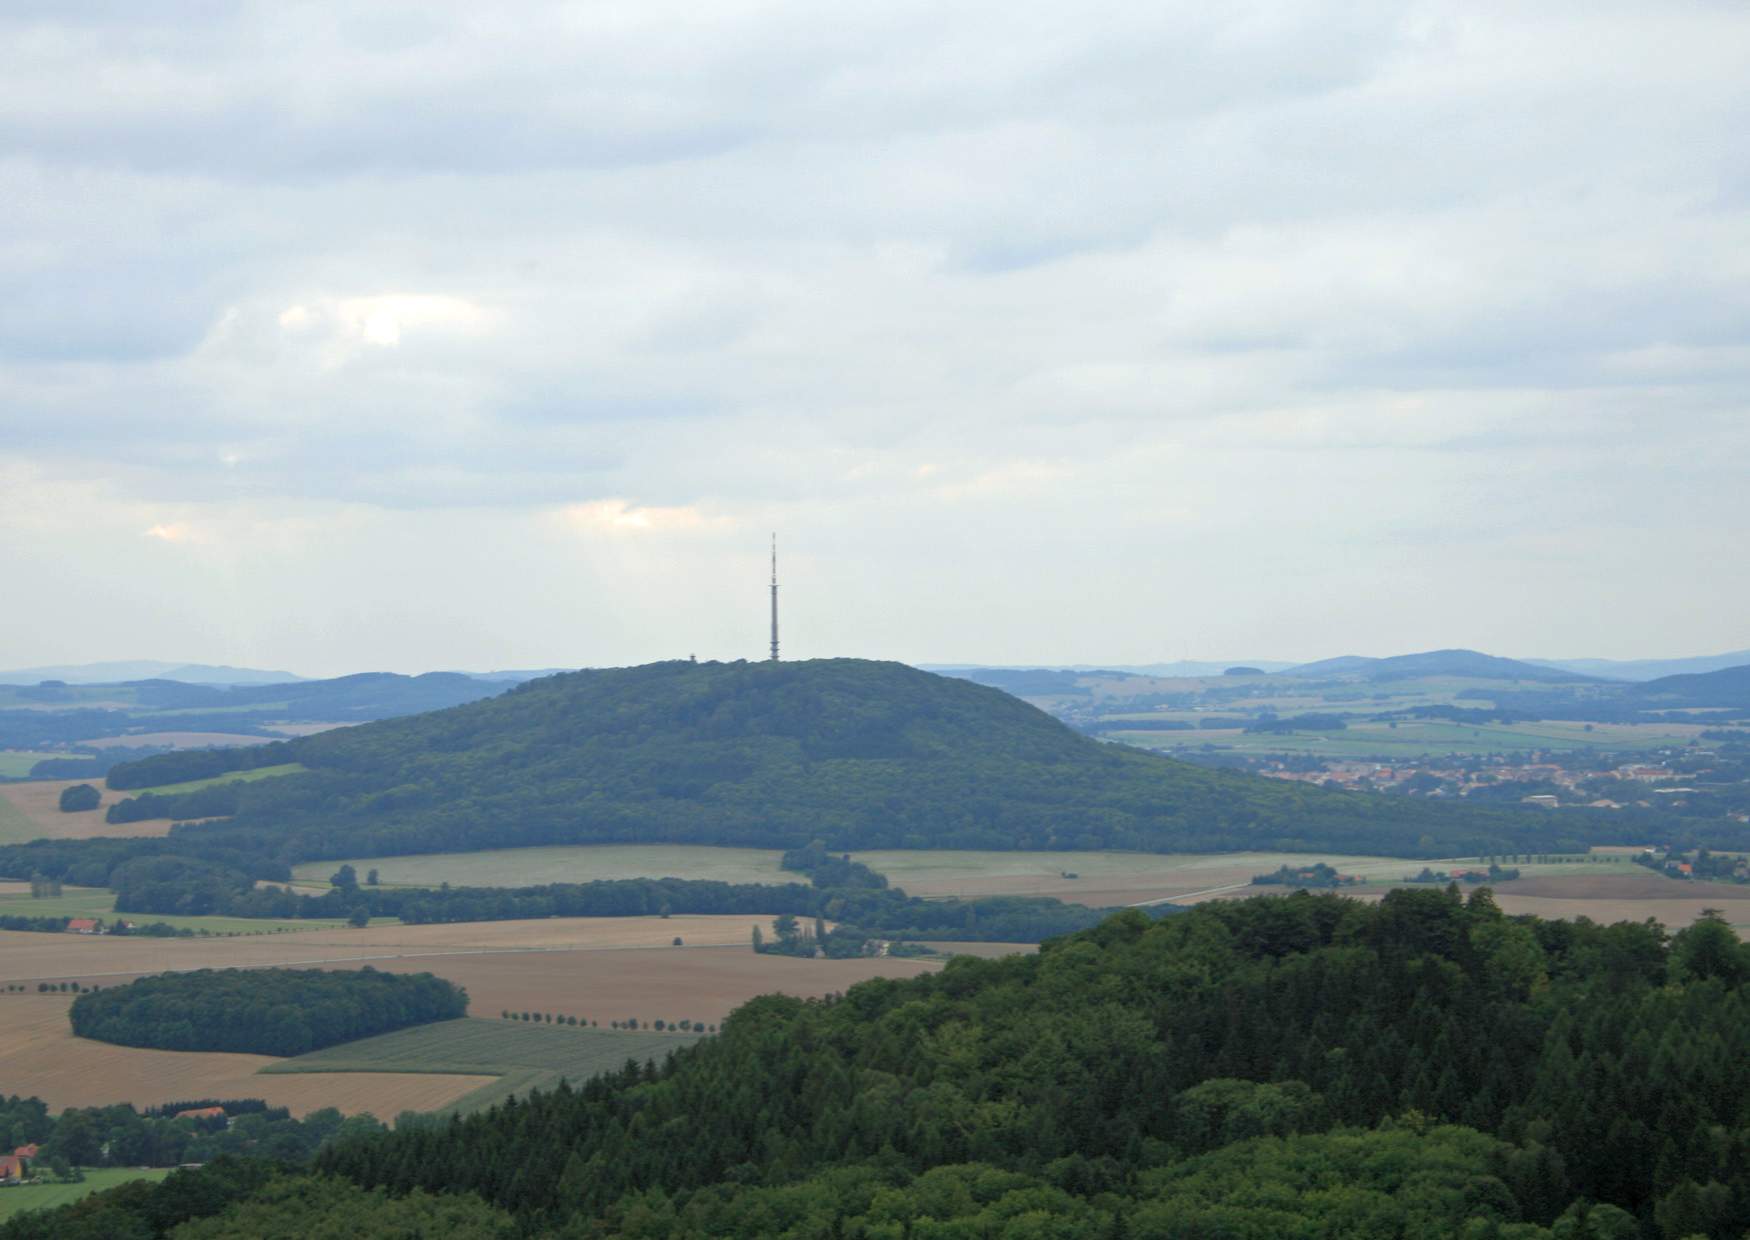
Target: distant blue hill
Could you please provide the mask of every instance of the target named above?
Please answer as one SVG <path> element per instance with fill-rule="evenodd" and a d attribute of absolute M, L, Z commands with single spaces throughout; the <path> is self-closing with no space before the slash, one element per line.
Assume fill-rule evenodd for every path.
<path fill-rule="evenodd" d="M 46 680 L 62 681 L 69 684 L 112 684 L 148 680 L 167 680 L 181 683 L 224 686 L 273 684 L 297 682 L 306 678 L 284 671 L 147 660 L 131 660 L 34 667 L 0 672 L 0 684 L 38 684 Z"/>
<path fill-rule="evenodd" d="M 1750 664 L 1721 669 L 1705 673 L 1673 675 L 1637 684 L 1628 690 L 1628 695 L 1652 707 L 1737 707 L 1750 708 Z"/>
<path fill-rule="evenodd" d="M 1670 676 L 1713 672 L 1750 664 L 1750 648 L 1716 655 L 1641 660 L 1577 659 L 1528 659 L 1524 662 L 1595 676 L 1630 681 L 1647 681 Z"/>
<path fill-rule="evenodd" d="M 1364 656 L 1342 656 L 1292 667 L 1277 674 L 1299 678 L 1342 678 L 1372 680 L 1405 679 L 1428 676 L 1447 676 L 1555 683 L 1580 683 L 1601 678 L 1464 649 L 1450 649 L 1379 658 Z"/>

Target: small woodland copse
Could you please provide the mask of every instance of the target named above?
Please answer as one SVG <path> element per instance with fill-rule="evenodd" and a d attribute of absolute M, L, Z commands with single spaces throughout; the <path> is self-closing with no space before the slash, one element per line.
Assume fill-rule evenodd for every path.
<path fill-rule="evenodd" d="M 429 973 L 407 975 L 383 973 L 367 967 L 358 970 L 212 969 L 157 975 L 83 994 L 71 1005 L 70 1018 L 75 1035 L 127 1046 L 183 1051 L 223 1051 L 294 1057 L 330 1045 L 467 1014 L 466 991 Z"/>

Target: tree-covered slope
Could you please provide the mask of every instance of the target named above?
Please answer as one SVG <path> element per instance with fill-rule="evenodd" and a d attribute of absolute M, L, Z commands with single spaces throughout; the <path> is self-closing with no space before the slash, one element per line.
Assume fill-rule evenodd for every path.
<path fill-rule="evenodd" d="M 844 659 L 772 664 L 674 662 L 553 676 L 455 709 L 364 725 L 236 754 L 165 755 L 116 770 L 112 784 L 138 787 L 215 773 L 210 766 L 301 763 L 309 772 L 230 787 L 221 806 L 208 788 L 199 804 L 168 799 L 153 811 L 174 816 L 234 812 L 231 822 L 192 828 L 205 844 L 297 859 L 578 842 L 637 841 L 796 847 L 818 838 L 832 848 L 921 847 L 1200 850 L 1258 847 L 1428 855 L 1557 849 L 1575 844 L 1582 820 L 1339 793 L 1199 767 L 1082 737 L 1035 708 L 997 690 L 888 663 Z"/>
<path fill-rule="evenodd" d="M 1709 672 L 1667 676 L 1633 686 L 1626 695 L 1639 705 L 1651 707 L 1750 707 L 1750 664 Z"/>
<path fill-rule="evenodd" d="M 864 983 L 824 1001 L 768 996 L 743 1005 L 715 1035 L 669 1057 L 446 1123 L 412 1123 L 328 1145 L 315 1169 L 387 1193 L 472 1194 L 515 1218 L 522 1235 L 571 1240 L 1104 1238 L 1461 1236 L 1475 1240 L 1731 1240 L 1750 1228 L 1750 950 L 1716 917 L 1668 937 L 1655 923 L 1611 925 L 1505 917 L 1487 891 L 1394 890 L 1377 904 L 1309 894 L 1207 904 L 1159 923 L 1132 910 L 1025 957 L 955 960 L 937 974 Z M 283 1234 L 259 1181 L 223 1168 L 0 1228 L 0 1240 L 92 1240 L 165 1234 L 157 1220 L 215 1215 L 242 1196 L 258 1234 Z"/>

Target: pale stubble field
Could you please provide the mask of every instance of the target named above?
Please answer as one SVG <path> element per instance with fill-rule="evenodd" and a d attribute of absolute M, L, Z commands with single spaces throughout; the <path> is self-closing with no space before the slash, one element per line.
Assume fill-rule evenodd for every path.
<path fill-rule="evenodd" d="M 260 1097 L 301 1114 L 327 1105 L 390 1117 L 405 1109 L 440 1109 L 491 1080 L 480 1076 L 391 1073 L 256 1074 L 275 1059 L 264 1056 L 150 1051 L 73 1038 L 67 1021 L 68 993 L 38 994 L 35 985 L 44 980 L 108 986 L 167 969 L 282 965 L 333 968 L 372 967 L 399 973 L 431 972 L 466 988 L 474 1015 L 495 1019 L 502 1010 L 546 1012 L 597 1020 L 604 1030 L 613 1020 L 721 1022 L 734 1008 L 757 995 L 776 992 L 805 997 L 840 992 L 867 978 L 912 976 L 939 967 L 936 962 L 905 959 L 818 961 L 754 954 L 748 945 L 751 928 L 769 917 L 712 917 L 572 919 L 325 931 L 235 938 L 155 940 L 0 932 L 0 982 L 26 986 L 25 992 L 0 993 L 0 1054 L 7 1065 L 6 1089 L 40 1095 L 54 1108 L 131 1100 L 141 1106 L 192 1097 Z"/>

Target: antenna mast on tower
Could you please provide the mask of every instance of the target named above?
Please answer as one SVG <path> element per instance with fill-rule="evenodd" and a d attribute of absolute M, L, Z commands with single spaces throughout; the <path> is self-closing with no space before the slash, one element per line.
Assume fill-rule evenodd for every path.
<path fill-rule="evenodd" d="M 776 549 L 776 537 L 774 531 L 772 538 L 770 598 L 771 602 L 771 630 L 769 659 L 774 662 L 779 660 L 778 592 Z"/>

